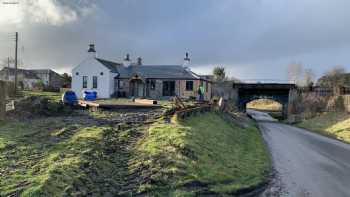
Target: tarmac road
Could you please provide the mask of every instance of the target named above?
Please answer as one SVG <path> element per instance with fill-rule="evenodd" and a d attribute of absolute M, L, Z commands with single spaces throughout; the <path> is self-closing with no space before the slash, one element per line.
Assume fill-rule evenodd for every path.
<path fill-rule="evenodd" d="M 272 158 L 275 174 L 274 178 L 270 186 L 261 196 L 265 197 L 270 196 L 283 196 L 302 197 L 306 196 L 319 197 L 350 197 L 350 145 L 316 134 L 312 133 L 308 131 L 284 124 L 279 123 L 268 115 L 266 113 L 248 110 L 248 114 L 258 121 L 258 124 L 268 145 Z"/>

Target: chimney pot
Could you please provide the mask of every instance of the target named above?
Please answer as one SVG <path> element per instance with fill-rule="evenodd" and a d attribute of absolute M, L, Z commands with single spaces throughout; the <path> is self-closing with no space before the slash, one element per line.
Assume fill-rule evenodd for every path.
<path fill-rule="evenodd" d="M 129 53 L 127 53 L 124 59 L 124 61 L 130 61 L 130 57 Z"/>
<path fill-rule="evenodd" d="M 188 67 L 190 64 L 190 60 L 188 51 L 187 53 L 186 51 L 183 65 L 184 67 Z"/>
<path fill-rule="evenodd" d="M 190 61 L 189 54 L 187 51 L 185 54 L 185 56 L 184 60 L 186 61 Z"/>
<path fill-rule="evenodd" d="M 91 52 L 96 53 L 95 46 L 94 44 L 90 44 L 89 47 L 88 52 Z"/>
<path fill-rule="evenodd" d="M 137 65 L 142 65 L 142 59 L 143 58 L 139 57 L 137 59 Z"/>
<path fill-rule="evenodd" d="M 131 61 L 129 53 L 127 53 L 123 61 L 123 65 L 126 67 L 130 66 L 131 65 Z"/>

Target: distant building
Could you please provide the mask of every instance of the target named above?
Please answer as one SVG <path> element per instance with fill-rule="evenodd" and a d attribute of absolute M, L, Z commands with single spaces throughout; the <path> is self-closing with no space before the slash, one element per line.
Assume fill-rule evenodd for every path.
<path fill-rule="evenodd" d="M 61 75 L 50 69 L 31 69 L 30 71 L 32 72 L 44 82 L 45 86 L 55 88 L 60 88 L 62 87 L 64 82 L 64 78 Z"/>
<path fill-rule="evenodd" d="M 204 100 L 210 100 L 211 96 L 211 81 L 191 71 L 188 67 L 190 64 L 190 58 L 186 52 L 183 65 L 143 65 L 141 58 L 138 58 L 136 63 L 132 63 L 129 55 L 127 54 L 122 63 L 118 63 L 102 59 L 96 57 L 96 53 L 94 45 L 90 45 L 88 52 L 89 57 L 72 70 L 72 90 L 81 98 L 84 90 L 93 90 L 97 92 L 99 98 L 110 98 L 111 96 L 120 97 L 143 97 L 156 99 L 169 97 L 177 95 L 182 98 L 191 98 L 189 97 L 199 98 L 199 92 Z"/>
<path fill-rule="evenodd" d="M 64 80 L 62 76 L 55 72 L 49 69 L 17 69 L 17 77 L 19 86 L 22 86 L 23 89 L 32 89 L 34 85 L 35 84 L 41 82 L 48 88 L 61 88 L 64 82 Z M 14 81 L 15 75 L 15 69 L 6 67 L 0 71 L 0 80 L 9 81 Z"/>

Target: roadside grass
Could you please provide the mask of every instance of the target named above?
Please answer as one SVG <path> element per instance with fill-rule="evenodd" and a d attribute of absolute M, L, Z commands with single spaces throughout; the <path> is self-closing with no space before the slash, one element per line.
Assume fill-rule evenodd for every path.
<path fill-rule="evenodd" d="M 295 125 L 315 132 L 330 136 L 348 143 L 350 143 L 350 114 L 349 114 L 345 112 L 326 112 L 320 114 L 313 118 L 305 120 L 300 123 L 299 123 Z"/>
<path fill-rule="evenodd" d="M 138 161 L 130 169 L 137 169 L 144 168 L 153 173 L 148 177 L 152 180 L 140 186 L 140 190 L 155 196 L 193 196 L 205 194 L 235 195 L 240 189 L 255 187 L 265 182 L 270 169 L 270 165 L 269 156 L 261 135 L 257 128 L 254 126 L 244 129 L 225 121 L 216 113 L 212 112 L 189 118 L 185 120 L 173 120 L 171 124 L 161 123 L 154 124 L 150 129 L 148 133 L 140 142 L 137 149 Z"/>

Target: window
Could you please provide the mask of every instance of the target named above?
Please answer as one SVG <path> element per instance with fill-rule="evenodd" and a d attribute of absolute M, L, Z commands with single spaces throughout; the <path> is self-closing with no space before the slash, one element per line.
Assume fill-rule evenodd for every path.
<path fill-rule="evenodd" d="M 207 93 L 209 89 L 209 84 L 207 80 L 206 83 L 206 87 L 205 85 L 206 91 Z"/>
<path fill-rule="evenodd" d="M 155 80 L 151 80 L 150 83 L 150 88 L 151 90 L 155 90 L 156 86 L 156 81 Z"/>
<path fill-rule="evenodd" d="M 83 76 L 83 88 L 87 88 L 88 77 L 87 76 Z"/>
<path fill-rule="evenodd" d="M 93 76 L 93 87 L 91 88 L 97 88 L 98 86 L 98 77 L 97 76 Z"/>
<path fill-rule="evenodd" d="M 76 72 L 76 75 L 79 75 L 79 72 Z"/>
<path fill-rule="evenodd" d="M 186 91 L 193 91 L 193 81 L 186 81 Z"/>
<path fill-rule="evenodd" d="M 100 73 L 101 77 L 104 73 L 102 72 Z"/>

